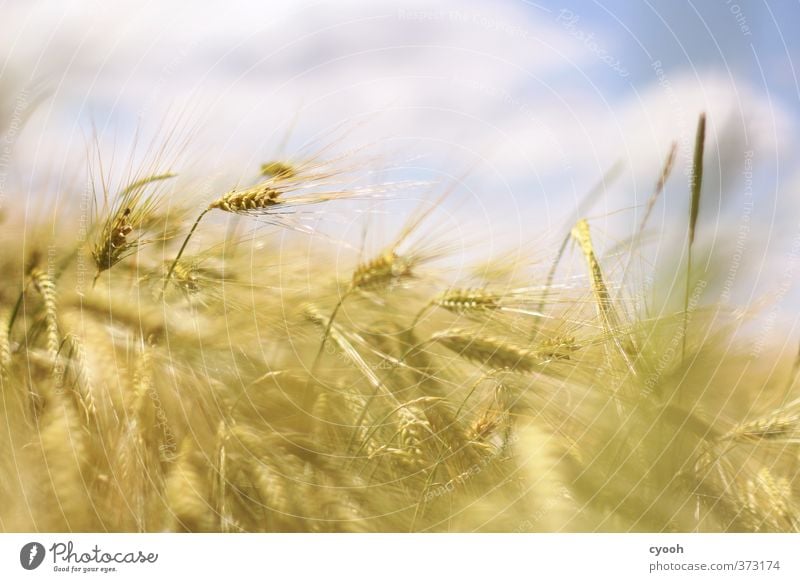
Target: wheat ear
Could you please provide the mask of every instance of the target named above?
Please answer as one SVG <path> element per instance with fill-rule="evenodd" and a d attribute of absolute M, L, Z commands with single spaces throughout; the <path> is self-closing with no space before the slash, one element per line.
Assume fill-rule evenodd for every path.
<path fill-rule="evenodd" d="M 567 231 L 560 245 L 556 256 L 547 275 L 543 295 L 536 309 L 537 312 L 543 312 L 549 292 L 553 284 L 558 267 L 562 259 L 571 238 L 571 234 L 570 229 L 577 219 L 591 208 L 600 194 L 604 192 L 608 183 L 613 182 L 619 174 L 622 166 L 618 160 L 606 173 L 584 196 L 578 206 L 575 215 L 574 213 L 563 229 Z M 534 339 L 539 330 L 538 324 L 534 328 L 530 339 Z"/>
<path fill-rule="evenodd" d="M 11 352 L 10 335 L 9 335 L 6 323 L 10 318 L 5 310 L 1 310 L 0 313 L 0 383 L 4 382 L 7 378 L 9 373 L 12 357 Z"/>
<path fill-rule="evenodd" d="M 31 274 L 34 285 L 41 295 L 43 299 L 45 311 L 45 320 L 47 336 L 47 350 L 54 363 L 58 356 L 60 345 L 57 317 L 56 292 L 55 284 L 50 276 L 39 268 L 35 268 Z"/>
<path fill-rule="evenodd" d="M 501 308 L 499 295 L 481 289 L 463 288 L 454 288 L 443 292 L 439 295 L 435 297 L 419 312 L 413 321 L 411 328 L 414 329 L 421 318 L 429 309 L 435 306 L 442 308 L 455 313 L 462 313 L 470 311 L 493 311 Z"/>
<path fill-rule="evenodd" d="M 312 364 L 311 373 L 313 375 L 318 365 L 335 319 L 344 302 L 349 296 L 357 291 L 387 287 L 397 280 L 411 275 L 411 263 L 402 259 L 393 249 L 385 252 L 373 260 L 361 264 L 354 270 L 351 281 L 344 293 L 340 297 L 329 318 L 321 339 L 320 346 Z"/>
<path fill-rule="evenodd" d="M 524 373 L 531 373 L 544 364 L 554 360 L 570 360 L 569 352 L 574 349 L 574 344 L 553 345 L 550 341 L 541 345 L 539 349 L 529 349 L 516 346 L 496 337 L 479 335 L 470 331 L 454 330 L 434 334 L 430 340 L 440 344 L 452 351 L 465 360 L 496 370 L 506 370 Z"/>
<path fill-rule="evenodd" d="M 703 175 L 703 160 L 706 125 L 706 116 L 703 112 L 699 118 L 697 128 L 691 180 L 691 201 L 689 221 L 689 238 L 687 256 L 687 266 L 684 305 L 682 352 L 684 358 L 686 353 L 689 302 L 692 259 L 692 250 L 695 238 L 698 217 Z"/>
<path fill-rule="evenodd" d="M 621 341 L 619 337 L 620 319 L 614 307 L 613 300 L 604 279 L 601 267 L 594 250 L 588 222 L 582 218 L 572 230 L 572 235 L 578 243 L 584 255 L 590 273 L 592 288 L 600 317 L 606 332 L 613 340 L 631 371 L 635 374 L 634 366 L 628 353 L 634 349 L 629 340 Z"/>

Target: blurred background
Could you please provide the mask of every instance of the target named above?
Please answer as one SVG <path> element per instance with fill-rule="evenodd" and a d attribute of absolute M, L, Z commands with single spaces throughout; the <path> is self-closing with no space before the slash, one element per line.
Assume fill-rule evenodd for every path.
<path fill-rule="evenodd" d="M 688 183 L 697 116 L 708 113 L 706 168 L 698 237 L 707 260 L 698 267 L 718 270 L 720 285 L 711 288 L 709 300 L 765 308 L 769 327 L 792 339 L 800 296 L 794 289 L 800 240 L 798 139 L 800 90 L 794 64 L 800 45 L 792 27 L 800 21 L 800 3 L 722 0 L 576 1 L 354 1 L 314 2 L 298 0 L 202 2 L 7 0 L 0 5 L 5 32 L 0 39 L 0 75 L 7 125 L 0 160 L 0 211 L 26 215 L 34 198 L 78 188 L 96 137 L 102 151 L 127 155 L 136 139 L 147 145 L 174 130 L 189 137 L 177 171 L 202 176 L 213 192 L 250 180 L 262 162 L 339 136 L 348 148 L 364 146 L 404 176 L 460 183 L 457 202 L 449 204 L 447 220 L 479 236 L 489 251 L 515 247 L 546 255 L 578 213 L 589 217 L 599 245 L 609 250 L 637 229 L 672 141 L 678 142 L 677 165 L 651 216 L 650 262 L 662 254 L 678 255 L 685 244 L 689 202 Z M 579 210 L 580 200 L 617 163 L 619 176 L 606 180 L 596 204 Z"/>

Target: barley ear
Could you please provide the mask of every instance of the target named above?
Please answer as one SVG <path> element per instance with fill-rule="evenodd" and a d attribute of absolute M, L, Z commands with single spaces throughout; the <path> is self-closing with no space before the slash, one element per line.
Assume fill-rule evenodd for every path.
<path fill-rule="evenodd" d="M 653 192 L 648 201 L 644 215 L 638 229 L 640 236 L 648 221 L 654 207 L 657 201 L 664 189 L 667 181 L 672 171 L 676 157 L 678 148 L 678 142 L 673 142 L 669 151 L 660 175 Z"/>
<path fill-rule="evenodd" d="M 620 162 L 617 162 L 608 170 L 598 183 L 595 184 L 592 189 L 587 192 L 577 207 L 577 212 L 569 220 L 564 230 L 571 228 L 570 227 L 579 217 L 591 208 L 601 193 L 605 192 L 607 183 L 613 182 L 619 174 L 622 166 Z M 562 241 L 556 256 L 550 268 L 546 279 L 544 292 L 536 310 L 541 313 L 544 309 L 549 292 L 552 287 L 558 267 L 562 259 L 571 238 L 571 233 L 569 230 L 565 235 Z M 534 339 L 539 330 L 538 323 L 534 328 L 530 339 Z"/>
<path fill-rule="evenodd" d="M 692 255 L 692 249 L 695 238 L 697 221 L 699 214 L 699 210 L 703 173 L 703 159 L 705 138 L 706 120 L 705 113 L 701 113 L 698 121 L 690 187 L 691 185 L 691 201 L 689 221 L 689 238 L 687 256 L 687 266 L 684 307 L 682 351 L 682 355 L 685 359 L 687 335 Z"/>
<path fill-rule="evenodd" d="M 633 363 L 628 352 L 634 352 L 635 348 L 629 338 L 620 338 L 620 318 L 614 306 L 613 300 L 604 279 L 602 270 L 594 249 L 590 233 L 589 225 L 586 220 L 581 219 L 572 230 L 572 235 L 580 247 L 587 263 L 591 279 L 591 285 L 597 306 L 597 310 L 606 333 L 613 341 L 630 370 L 635 374 Z"/>
<path fill-rule="evenodd" d="M 58 356 L 60 345 L 57 317 L 56 292 L 55 284 L 52 278 L 42 270 L 35 268 L 31 274 L 34 285 L 41 295 L 44 303 L 45 313 L 45 320 L 47 339 L 47 350 L 54 363 Z"/>
<path fill-rule="evenodd" d="M 10 318 L 6 310 L 2 310 L 0 313 L 0 384 L 2 384 L 8 376 L 12 359 L 10 339 L 6 323 Z"/>

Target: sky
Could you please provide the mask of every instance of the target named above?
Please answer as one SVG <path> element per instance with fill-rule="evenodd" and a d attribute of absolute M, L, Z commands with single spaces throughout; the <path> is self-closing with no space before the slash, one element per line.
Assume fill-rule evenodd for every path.
<path fill-rule="evenodd" d="M 85 166 L 88 135 L 125 152 L 136 134 L 164 136 L 172 126 L 192 130 L 185 171 L 205 175 L 209 190 L 225 189 L 248 179 L 263 161 L 341 136 L 352 147 L 364 146 L 404 175 L 461 184 L 444 221 L 467 234 L 479 231 L 492 249 L 514 241 L 560 238 L 584 195 L 618 162 L 622 170 L 587 214 L 601 244 L 611 246 L 637 227 L 672 141 L 678 141 L 678 164 L 649 222 L 657 233 L 685 234 L 690 163 L 698 114 L 708 115 L 706 166 L 700 231 L 752 303 L 770 288 L 788 289 L 773 301 L 786 302 L 791 298 L 800 225 L 798 220 L 800 87 L 794 66 L 800 47 L 792 26 L 800 21 L 800 2 L 684 0 L 526 2 L 522 0 L 364 1 L 315 1 L 293 0 L 205 2 L 5 0 L 0 7 L 8 32 L 0 38 L 0 78 L 6 91 L 32 88 L 26 95 L 47 94 L 23 131 L 13 137 L 14 167 L 4 184 L 17 183 L 25 194 L 69 185 L 73 168 Z"/>

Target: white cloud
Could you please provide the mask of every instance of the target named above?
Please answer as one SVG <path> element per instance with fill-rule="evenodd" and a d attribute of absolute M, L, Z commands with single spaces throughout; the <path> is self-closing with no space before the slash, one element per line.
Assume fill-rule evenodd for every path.
<path fill-rule="evenodd" d="M 420 1 L 338 2 L 287 1 L 259 3 L 230 0 L 224 4 L 205 2 L 64 2 L 50 1 L 7 5 L 5 21 L 21 32 L 0 38 L 0 56 L 19 74 L 46 78 L 55 95 L 20 145 L 24 172 L 41 172 L 66 156 L 65 168 L 83 163 L 88 122 L 112 123 L 107 135 L 122 145 L 140 122 L 152 128 L 162 122 L 165 110 L 183 114 L 198 129 L 192 157 L 204 171 L 221 172 L 229 182 L 249 173 L 270 153 L 297 113 L 295 143 L 346 120 L 369 119 L 352 137 L 353 142 L 387 139 L 385 150 L 399 155 L 430 154 L 416 163 L 437 165 L 449 160 L 449 172 L 476 165 L 472 177 L 492 202 L 473 200 L 476 207 L 490 209 L 519 223 L 560 224 L 566 210 L 619 157 L 630 171 L 600 213 L 646 201 L 671 139 L 681 142 L 681 164 L 690 156 L 697 112 L 709 112 L 711 147 L 726 124 L 735 127 L 723 135 L 745 135 L 765 165 L 794 143 L 796 120 L 762 90 L 714 71 L 659 76 L 655 69 L 649 82 L 637 82 L 634 89 L 599 60 L 596 52 L 557 20 L 558 14 L 525 4 L 446 1 L 435 4 Z M 616 54 L 621 46 L 597 34 L 604 49 Z M 612 77 L 607 83 L 598 84 L 597 69 Z M 524 219 L 513 214 L 537 209 Z"/>

